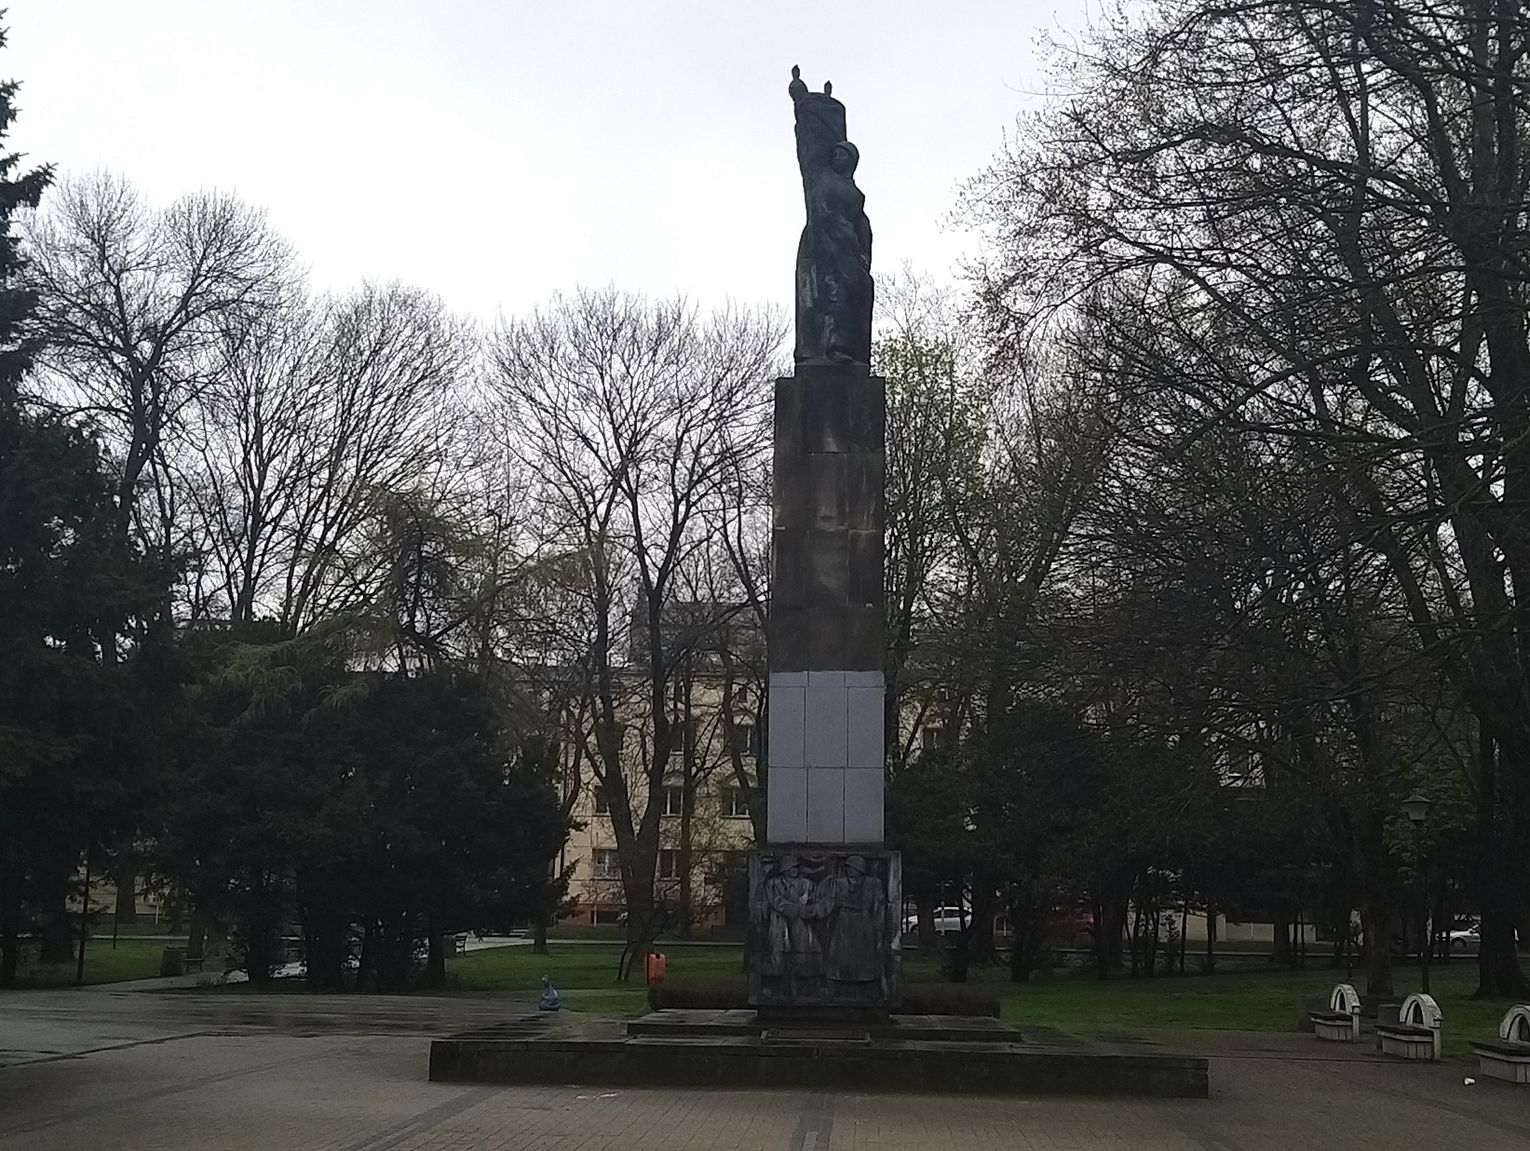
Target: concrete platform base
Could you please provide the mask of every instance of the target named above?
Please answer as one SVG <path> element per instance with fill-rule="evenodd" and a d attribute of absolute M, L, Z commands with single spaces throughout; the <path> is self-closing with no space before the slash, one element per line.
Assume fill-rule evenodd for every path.
<path fill-rule="evenodd" d="M 512 1084 L 566 1084 L 643 1087 L 838 1089 L 878 1092 L 1205 1098 L 1208 1094 L 1207 1059 L 1198 1056 L 1031 1038 L 994 1020 L 932 1016 L 893 1017 L 885 1023 L 762 1025 L 750 1011 L 663 1011 L 631 1022 L 624 1033 L 614 1025 L 602 1032 L 586 1027 L 578 1035 L 552 1030 L 529 1036 L 523 1028 L 488 1028 L 432 1042 L 430 1056 L 431 1081 Z"/>

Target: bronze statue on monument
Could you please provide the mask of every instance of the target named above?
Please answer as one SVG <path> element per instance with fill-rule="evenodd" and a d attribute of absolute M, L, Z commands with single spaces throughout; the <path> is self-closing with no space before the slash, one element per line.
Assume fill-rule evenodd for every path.
<path fill-rule="evenodd" d="M 853 180 L 860 152 L 846 137 L 845 107 L 832 96 L 832 85 L 826 82 L 822 93 L 810 92 L 795 65 L 788 91 L 794 103 L 797 154 L 803 182 L 807 216 L 797 252 L 795 284 L 796 363 L 809 366 L 840 365 L 869 366 L 874 288 L 871 273 L 872 231 L 864 209 L 865 197 Z"/>

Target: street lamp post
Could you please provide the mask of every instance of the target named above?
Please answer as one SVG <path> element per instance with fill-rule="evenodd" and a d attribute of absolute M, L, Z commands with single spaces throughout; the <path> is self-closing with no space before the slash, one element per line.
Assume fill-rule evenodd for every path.
<path fill-rule="evenodd" d="M 1421 954 L 1421 988 L 1426 995 L 1430 992 L 1430 962 L 1434 937 L 1431 910 L 1429 904 L 1429 887 L 1425 870 L 1425 855 L 1422 844 L 1422 831 L 1433 801 L 1416 792 L 1401 803 L 1403 810 L 1419 837 L 1420 843 L 1416 846 L 1422 898 L 1421 904 L 1425 929 L 1423 946 Z"/>

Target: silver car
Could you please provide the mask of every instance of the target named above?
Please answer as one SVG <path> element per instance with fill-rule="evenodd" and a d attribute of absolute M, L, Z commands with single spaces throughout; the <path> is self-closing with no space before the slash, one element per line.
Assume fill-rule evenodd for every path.
<path fill-rule="evenodd" d="M 966 912 L 963 908 L 943 906 L 935 909 L 933 916 L 936 934 L 941 935 L 958 933 L 963 929 Z M 917 934 L 919 922 L 917 913 L 905 917 L 903 924 L 903 934 Z"/>

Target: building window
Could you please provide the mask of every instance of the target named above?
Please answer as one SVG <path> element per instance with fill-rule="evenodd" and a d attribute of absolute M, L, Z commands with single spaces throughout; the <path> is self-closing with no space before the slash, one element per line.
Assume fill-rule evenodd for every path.
<path fill-rule="evenodd" d="M 710 862 L 705 882 L 716 889 L 732 885 L 747 888 L 748 852 L 735 850 L 729 850 L 715 854 Z"/>
<path fill-rule="evenodd" d="M 731 728 L 731 740 L 733 752 L 739 756 L 758 757 L 759 749 L 758 728 L 752 723 L 734 723 Z"/>
<path fill-rule="evenodd" d="M 750 817 L 750 813 L 747 793 L 740 787 L 725 787 L 722 792 L 722 807 L 724 816 L 728 818 L 741 819 L 746 819 Z"/>
<path fill-rule="evenodd" d="M 921 732 L 921 745 L 923 750 L 930 750 L 938 748 L 946 748 L 950 746 L 950 741 L 947 729 L 939 725 L 926 725 Z"/>
<path fill-rule="evenodd" d="M 684 788 L 680 786 L 666 786 L 663 790 L 663 794 L 661 798 L 663 816 L 679 816 L 683 813 L 684 797 Z"/>
<path fill-rule="evenodd" d="M 659 879 L 675 879 L 679 877 L 679 854 L 678 850 L 664 849 L 659 852 Z"/>
<path fill-rule="evenodd" d="M 677 759 L 682 758 L 686 753 L 694 751 L 697 746 L 697 722 L 694 717 L 683 722 L 676 722 L 672 740 L 671 756 Z"/>
<path fill-rule="evenodd" d="M 604 788 L 600 786 L 596 786 L 593 792 L 594 814 L 598 816 L 609 816 L 609 806 L 606 794 Z"/>
<path fill-rule="evenodd" d="M 595 879 L 619 879 L 621 874 L 618 852 L 613 848 L 595 848 L 592 853 L 592 874 Z"/>
<path fill-rule="evenodd" d="M 591 914 L 591 925 L 616 925 L 623 922 L 623 912 L 618 908 L 594 908 Z"/>

